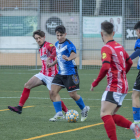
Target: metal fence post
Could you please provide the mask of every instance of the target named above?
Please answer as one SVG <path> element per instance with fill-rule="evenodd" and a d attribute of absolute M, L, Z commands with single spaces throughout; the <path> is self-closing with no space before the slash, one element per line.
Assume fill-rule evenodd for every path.
<path fill-rule="evenodd" d="M 35 69 L 37 69 L 37 52 L 38 50 L 36 48 L 36 62 Z"/>
<path fill-rule="evenodd" d="M 83 23 L 82 10 L 82 0 L 80 0 L 80 42 L 79 55 L 79 69 L 82 69 L 82 57 L 83 49 L 82 51 L 83 47 Z"/>
<path fill-rule="evenodd" d="M 125 2 L 126 1 L 122 0 L 122 45 L 125 49 Z"/>

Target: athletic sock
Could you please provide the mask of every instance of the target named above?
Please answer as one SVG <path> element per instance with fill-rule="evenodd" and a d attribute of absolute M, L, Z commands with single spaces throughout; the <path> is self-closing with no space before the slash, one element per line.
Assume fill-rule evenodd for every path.
<path fill-rule="evenodd" d="M 30 89 L 24 88 L 23 93 L 22 91 L 21 97 L 19 102 L 19 106 L 23 107 L 23 106 L 28 98 L 30 93 Z"/>
<path fill-rule="evenodd" d="M 140 108 L 132 107 L 133 112 L 133 116 L 134 122 L 140 122 Z"/>
<path fill-rule="evenodd" d="M 58 102 L 53 102 L 53 103 L 56 113 L 60 111 L 62 111 L 61 101 L 56 101 Z"/>
<path fill-rule="evenodd" d="M 68 110 L 68 109 L 62 100 L 61 101 L 62 110 L 66 113 Z"/>
<path fill-rule="evenodd" d="M 77 105 L 78 105 L 81 110 L 83 110 L 85 106 L 85 105 L 81 96 L 80 99 L 76 101 L 75 101 Z"/>
<path fill-rule="evenodd" d="M 132 122 L 128 120 L 124 117 L 120 115 L 116 114 L 115 114 L 113 115 L 112 116 L 112 117 L 116 125 L 117 124 L 119 126 L 126 128 L 130 128 L 130 127 L 132 123 Z"/>
<path fill-rule="evenodd" d="M 117 140 L 116 129 L 115 123 L 111 115 L 105 115 L 107 116 L 103 116 L 102 119 L 103 120 L 105 129 L 107 134 L 110 139 L 111 140 Z"/>

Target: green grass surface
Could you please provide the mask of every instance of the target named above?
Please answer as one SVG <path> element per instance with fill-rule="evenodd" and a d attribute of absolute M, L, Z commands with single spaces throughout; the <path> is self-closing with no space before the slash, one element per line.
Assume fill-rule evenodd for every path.
<path fill-rule="evenodd" d="M 89 105 L 91 109 L 90 110 L 88 118 L 85 122 L 80 122 L 80 118 L 77 123 L 69 123 L 65 121 L 53 122 L 49 122 L 49 118 L 54 117 L 55 113 L 52 102 L 48 99 L 49 95 L 47 88 L 44 86 L 37 87 L 31 90 L 30 96 L 26 103 L 24 107 L 31 106 L 27 108 L 23 108 L 23 111 L 21 115 L 15 113 L 6 109 L 8 105 L 14 106 L 18 105 L 19 100 L 23 89 L 24 84 L 35 74 L 39 72 L 39 70 L 24 70 L 10 69 L 12 70 L 5 69 L 1 69 L 0 72 L 0 140 L 21 140 L 26 139 L 30 140 L 34 139 L 43 140 L 108 140 L 108 138 L 103 125 L 104 124 L 94 125 L 93 124 L 103 123 L 100 117 L 100 100 L 105 89 L 106 85 L 106 78 L 103 79 L 95 89 L 94 92 L 90 92 L 90 86 L 92 81 L 98 76 L 99 70 L 95 69 L 91 70 L 79 70 L 80 82 L 80 90 L 78 92 L 82 97 L 86 105 Z M 127 118 L 131 121 L 133 121 L 131 97 L 131 93 L 133 85 L 138 72 L 137 70 L 131 70 L 127 76 L 129 84 L 129 92 L 124 101 L 122 106 L 118 112 L 120 114 Z M 69 109 L 74 109 L 78 111 L 81 117 L 80 110 L 74 100 L 70 99 L 69 95 L 64 88 L 60 93 L 61 98 Z M 117 134 L 118 140 L 129 140 L 134 137 L 133 133 L 130 130 L 119 127 L 115 127 L 117 128 Z M 129 98 L 131 100 L 125 100 Z M 88 128 L 84 128 L 85 125 Z M 81 129 L 75 129 L 79 127 Z M 36 137 L 40 135 L 42 137 Z M 66 131 L 71 130 L 73 131 Z M 63 133 L 56 133 L 61 132 Z"/>

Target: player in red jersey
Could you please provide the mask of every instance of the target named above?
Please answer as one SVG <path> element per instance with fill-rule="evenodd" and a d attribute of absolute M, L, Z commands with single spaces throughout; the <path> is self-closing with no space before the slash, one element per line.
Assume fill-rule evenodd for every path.
<path fill-rule="evenodd" d="M 126 75 L 130 69 L 132 65 L 132 61 L 127 53 L 124 49 L 120 44 L 113 40 L 114 32 L 113 30 L 114 28 L 113 24 L 109 22 L 104 22 L 102 23 L 101 24 L 101 33 L 102 39 L 105 44 L 102 48 L 101 50 L 102 58 L 102 66 L 100 70 L 99 74 L 96 80 L 91 84 L 91 89 L 89 90 L 93 91 L 94 87 L 96 87 L 101 80 L 105 77 L 106 74 L 107 78 L 107 86 L 105 91 L 102 96 L 101 105 L 101 117 L 104 123 L 104 126 L 106 130 L 106 132 L 110 140 L 117 140 L 116 129 L 116 128 L 115 124 L 122 127 L 129 128 L 134 132 L 136 138 L 138 138 L 140 133 L 140 126 L 136 125 L 122 116 L 117 114 L 115 114 L 121 106 L 124 99 L 127 94 L 128 89 L 128 85 Z"/>
<path fill-rule="evenodd" d="M 35 75 L 24 85 L 24 89 L 21 95 L 20 102 L 19 100 L 19 105 L 15 107 L 9 106 L 8 107 L 10 110 L 15 112 L 19 114 L 23 113 L 22 112 L 22 108 L 24 105 L 29 96 L 30 92 L 31 89 L 38 86 L 43 85 L 47 86 L 47 87 L 49 91 L 49 95 L 50 93 L 52 80 L 53 80 L 55 75 L 58 73 L 57 66 L 58 65 L 55 65 L 49 68 L 47 67 L 48 63 L 53 63 L 51 62 L 55 61 L 56 53 L 56 49 L 53 44 L 49 43 L 50 42 L 45 41 L 45 33 L 43 31 L 39 30 L 38 30 L 34 32 L 33 35 L 34 38 L 40 47 L 39 49 L 41 61 L 42 61 L 42 69 L 39 73 Z M 68 110 L 63 101 L 61 101 L 62 109 L 65 112 L 69 111 Z"/>

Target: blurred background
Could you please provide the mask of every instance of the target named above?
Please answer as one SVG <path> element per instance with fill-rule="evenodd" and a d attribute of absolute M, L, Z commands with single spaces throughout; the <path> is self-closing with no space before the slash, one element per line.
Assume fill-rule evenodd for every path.
<path fill-rule="evenodd" d="M 50 42 L 54 44 L 57 41 L 54 30 L 56 26 L 61 25 L 65 25 L 67 33 L 67 38 L 73 42 L 76 45 L 78 57 L 75 59 L 79 69 L 85 69 L 100 68 L 101 64 L 101 56 L 100 51 L 103 45 L 104 45 L 101 38 L 100 33 L 100 26 L 101 22 L 106 21 L 111 21 L 114 25 L 115 34 L 114 39 L 124 47 L 129 54 L 133 53 L 135 41 L 136 41 L 137 37 L 133 28 L 136 23 L 140 20 L 140 4 L 139 0 L 0 0 L 0 69 L 18 69 L 22 68 L 29 69 L 41 69 L 41 62 L 38 49 L 39 47 L 33 38 L 32 34 L 35 30 L 40 29 L 44 31 L 46 35 L 46 41 Z M 137 58 L 134 62 L 133 67 L 135 68 L 137 64 Z"/>

